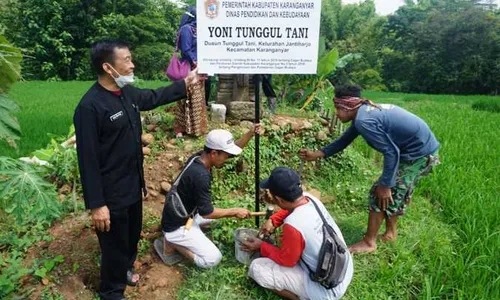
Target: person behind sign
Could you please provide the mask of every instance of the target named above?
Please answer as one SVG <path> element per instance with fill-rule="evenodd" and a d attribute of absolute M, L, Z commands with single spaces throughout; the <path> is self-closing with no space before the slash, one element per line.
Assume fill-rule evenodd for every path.
<path fill-rule="evenodd" d="M 229 131 L 220 129 L 213 130 L 207 134 L 205 148 L 188 159 L 188 163 L 193 161 L 181 176 L 177 189 L 180 198 L 186 211 L 194 216 L 194 221 L 189 229 L 189 218 L 182 218 L 169 208 L 166 201 L 163 209 L 161 225 L 165 240 L 184 256 L 194 262 L 196 266 L 203 268 L 210 268 L 215 266 L 222 260 L 222 254 L 215 244 L 206 237 L 201 228 L 210 224 L 213 219 L 233 217 L 242 219 L 250 217 L 250 212 L 244 208 L 235 208 L 225 209 L 212 207 L 211 186 L 212 179 L 211 172 L 212 168 L 221 168 L 227 160 L 240 154 L 250 140 L 260 129 L 260 125 L 255 125 L 237 141 L 233 141 L 233 136 Z"/>
<path fill-rule="evenodd" d="M 263 287 L 272 290 L 281 296 L 290 299 L 339 299 L 344 295 L 352 279 L 353 273 L 353 260 L 347 249 L 347 266 L 345 276 L 342 282 L 332 289 L 327 289 L 318 283 L 311 280 L 308 269 L 316 269 L 319 258 L 320 248 L 323 242 L 323 233 L 322 229 L 323 221 L 312 202 L 316 203 L 319 209 L 328 223 L 333 229 L 345 246 L 345 242 L 340 229 L 322 203 L 312 195 L 302 190 L 300 176 L 293 170 L 283 167 L 277 167 L 272 172 L 269 178 L 262 181 L 260 187 L 269 191 L 272 203 L 278 205 L 281 209 L 267 220 L 260 230 L 265 234 L 270 234 L 278 227 L 283 226 L 281 247 L 277 247 L 256 238 L 249 238 L 247 242 L 243 243 L 242 249 L 250 252 L 259 251 L 262 257 L 254 260 L 250 265 L 248 275 Z"/>
<path fill-rule="evenodd" d="M 302 159 L 308 161 L 330 157 L 346 148 L 360 134 L 371 147 L 383 154 L 384 158 L 383 174 L 372 187 L 369 196 L 369 215 L 367 232 L 362 240 L 350 247 L 351 253 L 372 252 L 377 248 L 376 242 L 378 231 L 385 218 L 386 224 L 386 231 L 381 237 L 382 241 L 394 241 L 397 237 L 397 223 L 398 217 L 404 215 L 413 193 L 414 189 L 422 176 L 429 174 L 435 165 L 439 164 L 438 151 L 440 145 L 427 124 L 417 116 L 397 106 L 382 104 L 378 105 L 369 100 L 360 98 L 360 87 L 349 85 L 336 88 L 334 102 L 338 118 L 344 123 L 352 121 L 352 125 L 347 129 L 341 137 L 321 150 L 313 151 L 301 149 L 299 154 Z"/>
<path fill-rule="evenodd" d="M 265 95 L 267 99 L 267 104 L 269 109 L 272 114 L 275 114 L 276 110 L 276 94 L 272 86 L 272 74 L 265 74 L 263 75 L 262 76 L 262 88 Z M 250 98 L 250 101 L 254 102 L 255 101 L 255 97 L 253 94 Z"/>
<path fill-rule="evenodd" d="M 74 118 L 78 161 L 85 205 L 90 211 L 92 223 L 95 227 L 101 250 L 101 262 L 99 295 L 103 299 L 124 299 L 123 295 L 126 285 L 136 285 L 140 278 L 132 268 L 137 255 L 137 248 L 142 225 L 142 196 L 147 194 L 145 186 L 143 167 L 143 155 L 141 141 L 141 124 L 140 111 L 150 110 L 186 97 L 186 89 L 199 80 L 195 71 L 191 72 L 185 80 L 174 82 L 172 85 L 154 90 L 136 88 L 130 85 L 134 80 L 134 66 L 128 44 L 115 40 L 102 40 L 93 44 L 90 53 L 92 65 L 97 74 L 97 80 L 83 97 L 75 109 Z"/>
<path fill-rule="evenodd" d="M 175 113 L 174 128 L 177 137 L 181 138 L 184 133 L 195 136 L 200 136 L 205 134 L 208 128 L 207 109 L 205 88 L 210 87 L 210 82 L 206 79 L 190 87 L 188 91 L 188 100 L 178 101 Z M 182 60 L 189 62 L 192 70 L 197 68 L 197 36 L 196 13 L 195 7 L 189 7 L 182 17 L 180 24 L 178 33 L 179 39 L 179 45 L 181 52 Z"/>

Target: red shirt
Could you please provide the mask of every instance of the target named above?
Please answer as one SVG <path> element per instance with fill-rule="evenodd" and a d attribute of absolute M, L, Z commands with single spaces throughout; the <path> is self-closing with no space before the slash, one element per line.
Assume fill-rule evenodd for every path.
<path fill-rule="evenodd" d="M 305 242 L 302 234 L 290 225 L 286 224 L 283 226 L 282 243 L 280 248 L 266 242 L 262 242 L 260 250 L 262 256 L 270 258 L 278 264 L 288 267 L 292 267 L 298 263 L 305 247 Z M 274 214 L 270 218 L 275 228 L 280 226 L 283 224 L 284 220 L 291 212 L 282 208 L 281 210 Z"/>

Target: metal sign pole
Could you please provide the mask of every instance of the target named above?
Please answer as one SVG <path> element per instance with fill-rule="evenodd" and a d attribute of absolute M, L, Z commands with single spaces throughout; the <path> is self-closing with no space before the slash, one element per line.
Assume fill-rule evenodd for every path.
<path fill-rule="evenodd" d="M 259 153 L 260 153 L 259 149 L 260 135 L 255 133 L 255 211 L 258 212 L 259 210 L 259 193 L 260 189 L 259 186 L 260 180 L 260 176 Z M 257 74 L 253 75 L 255 98 L 255 124 L 260 124 L 260 87 L 262 79 L 262 75 Z M 255 216 L 255 223 L 258 228 L 259 226 L 259 216 Z"/>

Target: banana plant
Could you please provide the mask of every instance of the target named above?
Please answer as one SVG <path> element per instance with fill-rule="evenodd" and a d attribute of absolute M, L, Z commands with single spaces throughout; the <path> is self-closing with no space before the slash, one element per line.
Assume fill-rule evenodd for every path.
<path fill-rule="evenodd" d="M 301 86 L 307 86 L 308 88 L 302 90 L 301 100 L 304 101 L 301 110 L 304 110 L 313 100 L 317 98 L 318 94 L 325 95 L 333 95 L 334 87 L 328 79 L 328 77 L 335 73 L 336 70 L 344 68 L 353 60 L 361 58 L 361 54 L 358 53 L 346 55 L 339 59 L 339 54 L 337 49 L 333 49 L 320 58 L 318 62 L 318 67 L 316 76 L 312 76 L 301 82 L 296 83 Z"/>
<path fill-rule="evenodd" d="M 6 95 L 11 85 L 21 78 L 20 63 L 23 56 L 20 50 L 10 45 L 4 36 L 0 35 L 0 140 L 6 140 L 12 147 L 16 147 L 15 141 L 19 139 L 21 132 L 19 124 L 17 120 L 13 115 L 19 108 L 15 102 L 9 99 Z"/>

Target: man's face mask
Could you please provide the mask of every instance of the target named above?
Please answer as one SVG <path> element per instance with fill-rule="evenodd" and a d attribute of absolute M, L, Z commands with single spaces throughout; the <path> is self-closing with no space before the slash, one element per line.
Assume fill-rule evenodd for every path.
<path fill-rule="evenodd" d="M 127 76 L 122 75 L 118 72 L 110 65 L 108 66 L 119 75 L 115 78 L 112 74 L 112 76 L 117 85 L 121 88 L 129 84 L 131 84 L 135 81 L 134 78 L 134 74 L 132 73 L 129 75 L 125 75 Z"/>

